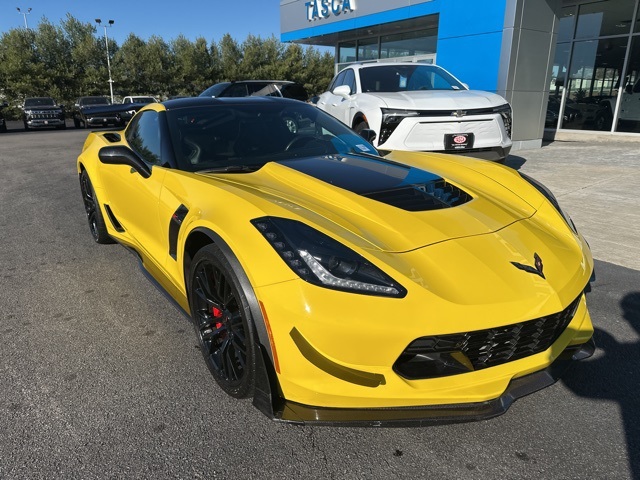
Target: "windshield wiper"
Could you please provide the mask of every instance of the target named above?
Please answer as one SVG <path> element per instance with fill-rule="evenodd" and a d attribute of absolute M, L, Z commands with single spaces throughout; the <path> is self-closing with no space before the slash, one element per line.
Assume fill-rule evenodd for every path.
<path fill-rule="evenodd" d="M 263 165 L 228 165 L 230 166 L 225 166 L 197 171 L 196 173 L 235 173 L 252 172 L 258 170 Z"/>

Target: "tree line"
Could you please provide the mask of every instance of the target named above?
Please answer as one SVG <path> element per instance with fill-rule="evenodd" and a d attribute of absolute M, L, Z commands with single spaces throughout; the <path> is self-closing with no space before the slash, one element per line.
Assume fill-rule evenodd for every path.
<path fill-rule="evenodd" d="M 313 47 L 303 48 L 296 44 L 283 44 L 273 36 L 266 39 L 250 35 L 241 43 L 226 33 L 218 43 L 199 37 L 194 42 L 181 35 L 168 42 L 155 35 L 145 41 L 131 32 L 121 46 L 113 39 L 107 40 L 114 94 L 118 97 L 129 95 L 153 95 L 162 99 L 182 95 L 197 95 L 212 84 L 224 81 L 251 79 L 268 79 L 291 80 L 304 84 L 311 95 L 323 92 L 334 75 L 334 58 L 329 52 L 322 53 Z M 11 108 L 5 110 L 5 116 L 15 116 L 18 112 L 16 106 L 21 104 L 26 97 L 49 96 L 68 106 L 81 96 L 94 95 L 109 96 L 106 41 L 93 23 L 84 23 L 68 14 L 57 26 L 43 19 L 36 29 L 13 29 L 0 35 L 0 101 L 8 102 Z"/>

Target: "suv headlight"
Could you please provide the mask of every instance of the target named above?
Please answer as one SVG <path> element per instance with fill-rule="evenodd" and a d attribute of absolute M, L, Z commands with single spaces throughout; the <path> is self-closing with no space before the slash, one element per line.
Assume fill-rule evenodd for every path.
<path fill-rule="evenodd" d="M 538 181 L 521 172 L 518 172 L 522 178 L 532 185 L 535 188 L 549 201 L 560 214 L 563 218 L 572 231 L 577 234 L 577 229 L 574 223 L 568 214 L 565 213 L 560 206 L 556 198 L 553 194 L 548 188 Z"/>
<path fill-rule="evenodd" d="M 511 106 L 507 103 L 494 109 L 494 112 L 500 114 L 502 118 L 505 129 L 509 138 L 513 137 L 512 136 L 512 110 Z"/>
<path fill-rule="evenodd" d="M 420 116 L 420 112 L 416 111 L 396 109 L 381 108 L 382 116 L 382 122 L 380 136 L 378 143 L 380 145 L 387 141 L 390 136 L 400 123 L 400 122 L 406 118 Z"/>
<path fill-rule="evenodd" d="M 357 253 L 330 237 L 299 221 L 276 217 L 264 217 L 252 220 L 253 224 L 290 268 L 305 281 L 322 287 L 354 293 L 401 298 L 405 296 L 407 292 L 405 288 Z"/>

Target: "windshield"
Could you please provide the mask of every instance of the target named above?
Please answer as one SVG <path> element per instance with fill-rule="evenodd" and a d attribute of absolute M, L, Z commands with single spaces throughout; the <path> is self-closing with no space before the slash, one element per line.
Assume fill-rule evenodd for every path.
<path fill-rule="evenodd" d="M 88 97 L 80 100 L 80 106 L 99 105 L 107 105 L 111 102 L 105 97 Z"/>
<path fill-rule="evenodd" d="M 26 109 L 26 107 L 49 106 L 55 106 L 55 102 L 52 98 L 44 97 L 42 98 L 34 98 L 26 99 L 24 105 Z"/>
<path fill-rule="evenodd" d="M 439 67 L 431 65 L 417 64 L 413 65 L 388 65 L 360 68 L 359 73 L 362 92 L 396 92 L 426 90 L 467 90 L 464 86 L 451 75 Z"/>
<path fill-rule="evenodd" d="M 231 86 L 230 82 L 222 82 L 224 83 L 219 83 L 212 86 L 207 89 L 198 96 L 202 97 L 216 97 L 222 93 L 230 84 Z"/>
<path fill-rule="evenodd" d="M 243 103 L 238 102 L 167 110 L 167 117 L 178 164 L 181 169 L 189 171 L 253 171 L 272 161 L 317 156 L 328 156 L 344 154 L 377 155 L 375 148 L 361 137 L 334 118 L 312 106 L 302 103 L 287 102 Z"/>

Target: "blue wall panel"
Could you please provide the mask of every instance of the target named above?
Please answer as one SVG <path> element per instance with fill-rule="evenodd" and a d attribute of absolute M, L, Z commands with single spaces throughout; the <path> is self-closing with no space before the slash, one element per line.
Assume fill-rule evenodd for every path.
<path fill-rule="evenodd" d="M 449 0 L 441 4 L 436 63 L 448 70 L 473 89 L 497 91 L 498 76 L 506 5 L 506 0 Z"/>
<path fill-rule="evenodd" d="M 435 62 L 450 71 L 473 89 L 496 91 L 498 86 L 499 65 L 505 16 L 506 2 L 511 0 L 434 0 L 432 1 L 360 16 L 356 15 L 337 22 L 315 24 L 311 23 L 311 27 L 281 34 L 281 41 L 291 41 L 402 20 L 439 13 L 438 42 Z"/>

